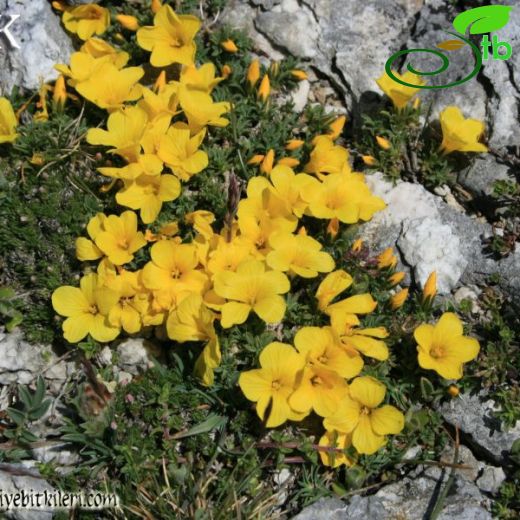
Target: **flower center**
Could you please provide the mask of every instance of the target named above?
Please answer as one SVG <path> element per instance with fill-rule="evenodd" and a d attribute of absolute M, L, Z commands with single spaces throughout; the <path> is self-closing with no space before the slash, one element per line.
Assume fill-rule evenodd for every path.
<path fill-rule="evenodd" d="M 369 415 L 371 410 L 369 410 L 371 409 L 365 406 L 363 406 L 360 411 L 360 413 L 365 415 Z"/>
<path fill-rule="evenodd" d="M 436 359 L 438 358 L 442 358 L 445 354 L 444 349 L 442 346 L 438 345 L 433 345 L 430 350 L 430 356 Z"/>
<path fill-rule="evenodd" d="M 118 246 L 122 249 L 128 249 L 129 247 L 129 245 L 127 240 L 126 238 L 118 241 Z"/>
<path fill-rule="evenodd" d="M 98 309 L 96 305 L 91 305 L 89 309 L 89 312 L 94 315 L 98 314 Z"/>
<path fill-rule="evenodd" d="M 319 386 L 323 384 L 323 380 L 318 376 L 316 375 L 311 378 L 311 382 L 312 386 Z"/>
<path fill-rule="evenodd" d="M 318 361 L 322 364 L 327 364 L 328 360 L 328 358 L 325 353 L 318 358 Z"/>
<path fill-rule="evenodd" d="M 272 386 L 273 390 L 279 390 L 281 388 L 281 384 L 279 380 L 276 380 L 272 381 Z"/>

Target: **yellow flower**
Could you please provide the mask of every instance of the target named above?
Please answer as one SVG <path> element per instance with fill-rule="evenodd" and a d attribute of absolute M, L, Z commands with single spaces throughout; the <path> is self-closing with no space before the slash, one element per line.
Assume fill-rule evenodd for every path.
<path fill-rule="evenodd" d="M 377 259 L 378 265 L 377 263 L 378 269 L 391 268 L 395 267 L 397 263 L 397 257 L 393 253 L 392 247 L 389 247 L 382 252 L 382 253 L 378 255 Z"/>
<path fill-rule="evenodd" d="M 342 450 L 345 450 L 351 447 L 352 443 L 352 435 L 350 434 L 335 432 L 326 432 L 320 439 L 319 446 L 325 448 L 334 448 Z M 342 452 L 333 450 L 320 449 L 319 451 L 321 460 L 324 465 L 336 468 L 342 465 L 351 466 L 356 462 Z"/>
<path fill-rule="evenodd" d="M 266 263 L 273 269 L 298 275 L 304 278 L 312 278 L 317 276 L 319 272 L 329 272 L 333 270 L 335 266 L 334 260 L 328 253 L 321 251 L 322 246 L 318 241 L 307 235 L 295 235 L 285 232 L 273 233 L 269 238 L 269 244 L 272 249 L 268 254 L 266 258 Z"/>
<path fill-rule="evenodd" d="M 345 270 L 336 270 L 324 277 L 317 290 L 315 295 L 318 302 L 318 307 L 323 313 L 325 311 L 334 298 L 335 298 L 342 292 L 348 288 L 353 282 L 352 278 Z"/>
<path fill-rule="evenodd" d="M 388 150 L 392 147 L 391 142 L 387 139 L 383 137 L 379 136 L 376 136 L 375 138 L 377 143 L 380 148 L 384 150 Z"/>
<path fill-rule="evenodd" d="M 407 104 L 420 89 L 403 85 L 390 78 L 386 72 L 376 81 L 381 90 L 391 99 L 394 106 L 399 110 L 405 107 Z M 400 73 L 394 71 L 395 76 L 405 82 L 420 86 L 425 85 L 425 82 L 418 76 L 408 71 L 403 75 L 398 74 Z"/>
<path fill-rule="evenodd" d="M 255 60 L 252 60 L 248 68 L 246 79 L 252 89 L 255 86 L 258 81 L 260 77 L 260 63 L 258 59 L 253 59 Z"/>
<path fill-rule="evenodd" d="M 269 149 L 265 155 L 263 160 L 260 165 L 260 172 L 264 174 L 268 175 L 272 172 L 275 154 L 275 153 L 273 149 Z"/>
<path fill-rule="evenodd" d="M 60 75 L 56 81 L 54 86 L 53 93 L 53 98 L 54 106 L 61 110 L 62 110 L 65 105 L 67 98 L 67 94 L 64 76 Z"/>
<path fill-rule="evenodd" d="M 229 102 L 214 102 L 209 94 L 199 91 L 188 90 L 186 87 L 179 89 L 179 101 L 181 106 L 187 117 L 191 133 L 196 134 L 204 127 L 209 125 L 211 126 L 224 127 L 228 125 L 229 121 L 225 118 L 221 116 L 230 111 L 231 106 Z"/>
<path fill-rule="evenodd" d="M 171 126 L 166 135 L 162 137 L 157 155 L 171 170 L 180 180 L 185 181 L 189 180 L 192 176 L 202 171 L 208 164 L 208 157 L 205 151 L 199 150 L 206 133 L 204 129 L 194 136 L 190 138 L 190 130 L 181 124 L 176 124 Z"/>
<path fill-rule="evenodd" d="M 190 65 L 183 67 L 180 78 L 180 83 L 189 89 L 194 90 L 199 90 L 208 94 L 210 94 L 214 87 L 224 79 L 221 77 L 216 77 L 216 69 L 213 63 L 205 63 L 199 69 L 194 65 Z"/>
<path fill-rule="evenodd" d="M 353 349 L 348 350 L 342 347 L 333 331 L 327 327 L 322 328 L 318 327 L 303 327 L 296 333 L 294 341 L 297 351 L 305 357 L 308 366 L 323 368 L 333 371 L 343 378 L 349 379 L 358 375 L 363 367 L 363 360 L 357 351 Z"/>
<path fill-rule="evenodd" d="M 228 52 L 232 53 L 236 53 L 238 50 L 238 48 L 233 40 L 229 39 L 228 39 L 220 43 L 222 47 L 222 48 Z"/>
<path fill-rule="evenodd" d="M 97 260 L 103 256 L 103 252 L 95 245 L 94 240 L 100 232 L 104 230 L 104 224 L 107 218 L 107 216 L 102 213 L 98 213 L 88 221 L 87 232 L 91 239 L 80 237 L 76 239 L 76 256 L 81 261 Z"/>
<path fill-rule="evenodd" d="M 177 15 L 169 5 L 163 5 L 154 16 L 154 26 L 146 26 L 139 29 L 137 33 L 137 41 L 140 47 L 151 52 L 150 62 L 153 67 L 165 67 L 174 63 L 189 65 L 193 63 L 196 50 L 194 39 L 202 24 L 197 17 L 190 15 Z"/>
<path fill-rule="evenodd" d="M 246 398 L 256 403 L 256 410 L 260 419 L 266 422 L 267 427 L 276 427 L 288 420 L 299 420 L 304 417 L 292 410 L 288 403 L 288 399 L 293 390 L 296 377 L 299 371 L 303 368 L 305 361 L 289 344 L 274 342 L 267 345 L 260 354 L 259 359 L 261 368 L 240 373 L 238 384 Z M 266 418 L 266 412 L 269 408 L 269 414 Z"/>
<path fill-rule="evenodd" d="M 290 71 L 290 72 L 293 77 L 299 81 L 302 81 L 308 79 L 308 76 L 306 72 L 302 70 L 296 69 L 294 69 Z"/>
<path fill-rule="evenodd" d="M 317 414 L 323 417 L 332 415 L 342 400 L 348 394 L 348 387 L 344 378 L 334 371 L 315 364 L 309 364 L 308 362 L 303 371 L 298 374 L 296 381 L 296 386 L 295 390 L 289 399 L 289 405 L 296 411 L 302 413 L 309 413 L 312 409 Z"/>
<path fill-rule="evenodd" d="M 161 292 L 164 302 L 173 305 L 177 304 L 192 293 L 202 293 L 206 286 L 208 280 L 206 275 L 197 269 L 198 261 L 196 247 L 192 244 L 180 244 L 172 239 L 165 239 L 154 244 L 150 250 L 151 262 L 147 263 L 143 269 L 142 274 L 143 284 L 149 289 Z"/>
<path fill-rule="evenodd" d="M 103 226 L 103 230 L 97 233 L 94 240 L 97 247 L 107 256 L 109 261 L 115 265 L 122 265 L 132 261 L 134 257 L 134 253 L 146 245 L 146 241 L 142 232 L 137 231 L 137 215 L 132 211 L 125 211 L 119 217 L 115 215 L 111 215 L 104 219 Z"/>
<path fill-rule="evenodd" d="M 322 135 L 314 139 L 314 147 L 310 155 L 310 160 L 305 166 L 305 172 L 314 174 L 321 178 L 328 174 L 341 173 L 348 162 L 349 154 L 346 148 L 334 144 L 332 140 L 328 136 Z"/>
<path fill-rule="evenodd" d="M 258 260 L 249 260 L 242 263 L 237 267 L 236 272 L 228 271 L 223 271 L 216 274 L 214 280 L 214 290 L 217 295 L 230 301 L 224 304 L 221 309 L 221 324 L 225 329 L 237 324 L 243 324 L 247 319 L 252 310 L 266 323 L 276 323 L 282 320 L 286 309 L 285 299 L 279 295 L 289 292 L 290 284 L 286 275 L 277 271 L 267 271 L 264 263 Z"/>
<path fill-rule="evenodd" d="M 140 272 L 133 272 L 122 270 L 119 275 L 112 277 L 105 281 L 105 285 L 119 294 L 120 298 L 118 303 L 112 307 L 108 315 L 108 320 L 111 325 L 122 329 L 129 334 L 136 334 L 142 329 L 142 315 L 146 312 L 148 305 L 148 297 L 143 291 L 139 279 Z"/>
<path fill-rule="evenodd" d="M 107 317 L 112 307 L 116 305 L 119 299 L 118 293 L 100 285 L 96 274 L 89 274 L 80 279 L 80 288 L 69 286 L 63 286 L 56 289 L 52 295 L 52 305 L 57 313 L 67 318 L 63 323 L 64 338 L 71 343 L 76 343 L 82 340 L 89 334 L 98 342 L 108 342 L 113 340 L 118 336 L 120 329 L 111 325 L 108 321 Z"/>
<path fill-rule="evenodd" d="M 365 165 L 369 166 L 373 166 L 378 163 L 377 162 L 377 161 L 373 156 L 369 155 L 362 155 L 361 157 Z"/>
<path fill-rule="evenodd" d="M 159 214 L 162 207 L 162 203 L 174 200 L 180 195 L 181 189 L 180 182 L 175 176 L 167 174 L 152 176 L 143 175 L 132 181 L 126 182 L 124 188 L 116 194 L 116 200 L 119 204 L 135 210 L 140 209 L 141 220 L 146 224 L 153 222 Z"/>
<path fill-rule="evenodd" d="M 405 277 L 405 273 L 403 272 L 396 272 L 389 277 L 389 281 L 392 286 L 398 285 L 404 278 Z"/>
<path fill-rule="evenodd" d="M 123 68 L 128 62 L 130 55 L 125 52 L 115 48 L 102 39 L 93 37 L 87 40 L 80 48 L 81 53 L 87 54 L 96 59 L 106 57 L 119 69 Z"/>
<path fill-rule="evenodd" d="M 191 293 L 170 313 L 166 323 L 168 337 L 174 340 L 182 343 L 188 341 L 203 341 L 207 343 L 203 351 L 196 362 L 195 367 L 195 372 L 202 380 L 204 384 L 208 386 L 212 384 L 214 380 L 213 369 L 220 365 L 221 355 L 219 341 L 216 335 L 213 323 L 215 319 L 215 314 L 204 305 L 201 295 L 196 293 Z"/>
<path fill-rule="evenodd" d="M 140 143 L 144 135 L 146 127 L 148 123 L 148 117 L 145 111 L 138 106 L 126 106 L 118 111 L 111 113 L 107 121 L 107 130 L 96 128 L 92 128 L 88 130 L 86 138 L 88 143 L 94 145 L 101 145 L 114 147 L 109 151 L 118 155 L 124 158 L 129 162 L 133 162 L 137 161 L 141 148 Z"/>
<path fill-rule="evenodd" d="M 408 296 L 409 290 L 408 288 L 405 288 L 393 295 L 390 299 L 390 304 L 392 309 L 395 310 L 399 309 L 405 302 Z"/>
<path fill-rule="evenodd" d="M 329 126 L 329 131 L 328 135 L 330 139 L 335 140 L 340 136 L 343 130 L 344 126 L 346 122 L 346 116 L 342 115 L 344 116 L 340 116 L 333 121 Z"/>
<path fill-rule="evenodd" d="M 10 101 L 4 97 L 0 97 L 0 143 L 13 142 L 16 140 L 19 135 L 16 131 L 17 123 L 17 119 Z"/>
<path fill-rule="evenodd" d="M 423 301 L 432 300 L 437 293 L 437 276 L 434 270 L 429 276 L 424 286 L 423 291 Z"/>
<path fill-rule="evenodd" d="M 100 35 L 104 33 L 110 25 L 110 10 L 94 4 L 87 4 L 75 7 L 71 9 L 67 9 L 63 14 L 62 20 L 65 28 L 69 31 L 77 34 L 80 39 L 87 40 L 95 34 Z"/>
<path fill-rule="evenodd" d="M 268 74 L 265 74 L 263 77 L 257 92 L 257 96 L 261 101 L 266 102 L 269 97 L 270 93 L 270 82 Z"/>
<path fill-rule="evenodd" d="M 116 20 L 126 29 L 133 32 L 137 31 L 140 28 L 137 18 L 133 16 L 129 15 L 119 14 L 120 15 L 116 15 Z"/>
<path fill-rule="evenodd" d="M 454 106 L 449 106 L 440 113 L 440 120 L 443 136 L 443 140 L 440 148 L 446 154 L 454 151 L 469 152 L 487 152 L 488 148 L 483 144 L 478 141 L 485 128 L 483 122 L 475 119 L 465 119 L 459 108 Z"/>
<path fill-rule="evenodd" d="M 167 81 L 166 71 L 162 70 L 155 80 L 153 87 L 153 92 L 156 93 L 161 93 L 164 88 L 166 87 Z"/>
<path fill-rule="evenodd" d="M 325 418 L 324 427 L 329 431 L 334 430 L 345 433 L 352 433 L 352 443 L 358 453 L 369 455 L 374 453 L 387 443 L 386 435 L 400 433 L 404 427 L 404 415 L 396 408 L 390 405 L 379 406 L 384 400 L 386 389 L 382 383 L 370 376 L 363 376 L 355 379 L 349 386 L 348 396 L 343 399 L 333 414 Z"/>
<path fill-rule="evenodd" d="M 388 348 L 382 339 L 388 337 L 389 333 L 384 327 L 378 327 L 362 329 L 358 327 L 360 322 L 356 315 L 347 313 L 343 310 L 331 312 L 331 325 L 332 329 L 337 336 L 343 347 L 348 351 L 356 350 L 368 357 L 372 357 L 381 361 L 388 359 L 389 353 Z"/>
<path fill-rule="evenodd" d="M 463 363 L 471 361 L 477 357 L 480 348 L 478 340 L 463 335 L 463 328 L 459 318 L 453 313 L 448 312 L 443 314 L 436 325 L 422 324 L 414 330 L 414 337 L 418 344 L 418 362 L 422 368 L 436 371 L 440 376 L 446 379 L 460 379 L 463 374 Z"/>
<path fill-rule="evenodd" d="M 185 215 L 185 221 L 189 224 L 193 225 L 195 231 L 201 235 L 208 240 L 212 238 L 214 234 L 211 224 L 215 221 L 215 216 L 212 212 L 205 210 L 196 210 Z"/>
<path fill-rule="evenodd" d="M 138 102 L 138 106 L 144 110 L 151 122 L 156 123 L 160 116 L 166 117 L 166 115 L 170 116 L 163 133 L 167 130 L 172 117 L 180 112 L 178 107 L 179 101 L 178 85 L 170 83 L 160 88 L 159 92 L 154 92 L 154 91 L 145 87 L 142 88 L 142 92 L 143 98 Z"/>
<path fill-rule="evenodd" d="M 292 139 L 286 142 L 285 149 L 289 151 L 293 151 L 299 148 L 305 144 L 305 141 L 297 139 Z"/>
<path fill-rule="evenodd" d="M 317 218 L 330 220 L 337 217 L 342 223 L 353 224 L 360 220 L 369 221 L 376 212 L 383 209 L 387 206 L 382 199 L 371 194 L 370 190 L 363 180 L 356 176 L 349 174 L 335 174 L 326 176 L 322 183 L 313 190 L 308 192 L 302 192 L 302 196 L 309 204 L 310 214 Z"/>
<path fill-rule="evenodd" d="M 237 237 L 230 241 L 221 236 L 217 236 L 217 244 L 209 254 L 206 268 L 208 273 L 212 276 L 221 271 L 236 271 L 238 265 L 247 260 L 253 259 L 254 249 L 250 242 L 241 237 Z"/>
<path fill-rule="evenodd" d="M 142 87 L 138 82 L 144 74 L 144 70 L 140 67 L 131 67 L 119 70 L 116 66 L 111 63 L 105 63 L 98 67 L 94 72 L 87 80 L 77 84 L 76 87 L 77 92 L 85 98 L 98 106 L 111 112 L 123 107 L 124 103 L 128 101 L 134 101 L 140 98 L 142 94 Z"/>

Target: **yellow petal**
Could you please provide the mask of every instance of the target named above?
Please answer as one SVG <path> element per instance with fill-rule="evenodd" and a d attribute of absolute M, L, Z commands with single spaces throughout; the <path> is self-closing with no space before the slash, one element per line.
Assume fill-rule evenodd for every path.
<path fill-rule="evenodd" d="M 396 408 L 390 405 L 385 405 L 371 412 L 370 419 L 373 431 L 378 435 L 397 434 L 403 430 L 404 426 L 404 415 Z"/>
<path fill-rule="evenodd" d="M 371 455 L 387 443 L 384 436 L 378 435 L 372 429 L 370 418 L 366 415 L 362 414 L 357 426 L 354 430 L 352 436 L 352 443 L 356 450 L 361 454 Z"/>
<path fill-rule="evenodd" d="M 373 377 L 367 376 L 361 376 L 354 379 L 350 385 L 349 390 L 350 395 L 352 398 L 368 408 L 375 408 L 380 405 L 384 398 L 386 391 L 385 385 Z"/>
<path fill-rule="evenodd" d="M 52 295 L 52 304 L 55 311 L 60 315 L 69 317 L 74 316 L 81 316 L 89 312 L 90 304 L 81 290 L 78 288 L 70 286 L 62 286 L 55 290 Z"/>
<path fill-rule="evenodd" d="M 70 317 L 65 320 L 63 324 L 64 338 L 71 343 L 77 343 L 86 337 L 90 330 L 94 322 L 94 315 L 90 314 L 83 314 Z"/>

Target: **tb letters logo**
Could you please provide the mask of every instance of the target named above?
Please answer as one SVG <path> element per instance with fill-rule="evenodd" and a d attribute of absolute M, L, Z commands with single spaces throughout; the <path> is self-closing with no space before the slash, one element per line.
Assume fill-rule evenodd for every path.
<path fill-rule="evenodd" d="M 0 14 L 0 33 L 9 43 L 12 48 L 17 49 L 21 49 L 18 43 L 14 37 L 11 33 L 9 29 L 14 22 L 21 16 L 17 14 L 5 15 Z M 2 48 L 0 43 L 0 49 Z"/>
<path fill-rule="evenodd" d="M 415 53 L 427 53 L 432 54 L 441 59 L 442 63 L 440 67 L 433 71 L 417 71 L 410 63 L 406 66 L 408 71 L 419 76 L 433 76 L 443 72 L 449 67 L 449 58 L 440 51 L 432 49 L 412 49 L 402 50 L 392 55 L 385 64 L 385 71 L 392 80 L 409 87 L 427 89 L 437 89 L 453 87 L 462 84 L 477 75 L 482 66 L 483 61 L 491 58 L 495 60 L 508 60 L 512 54 L 512 48 L 509 42 L 499 41 L 497 35 L 493 36 L 491 41 L 486 33 L 498 30 L 505 26 L 509 20 L 509 13 L 513 7 L 500 5 L 492 5 L 475 8 L 459 14 L 453 21 L 453 26 L 457 33 L 447 31 L 447 33 L 455 37 L 456 39 L 445 40 L 436 46 L 444 51 L 455 51 L 467 45 L 471 48 L 475 61 L 474 69 L 465 77 L 460 80 L 444 85 L 417 85 L 406 82 L 395 76 L 391 68 L 394 61 L 405 55 Z M 469 34 L 484 34 L 479 47 L 464 36 L 469 27 Z M 499 49 L 503 49 L 506 51 L 501 53 Z"/>

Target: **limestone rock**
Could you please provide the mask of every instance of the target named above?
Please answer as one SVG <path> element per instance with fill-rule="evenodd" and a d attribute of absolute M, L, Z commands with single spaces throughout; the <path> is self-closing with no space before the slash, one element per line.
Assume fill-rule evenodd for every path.
<path fill-rule="evenodd" d="M 503 464 L 507 459 L 508 454 L 514 441 L 520 437 L 520 421 L 512 429 L 506 429 L 495 416 L 497 404 L 483 394 L 478 395 L 462 394 L 457 398 L 443 404 L 439 410 L 445 420 L 454 426 L 458 426 L 473 448 L 474 453 L 480 453 L 488 459 L 498 464 Z"/>
<path fill-rule="evenodd" d="M 62 27 L 58 16 L 53 12 L 50 2 L 43 0 L 0 0 L 0 12 L 2 16 L 2 26 L 9 15 L 21 15 L 8 29 L 16 40 L 21 49 L 14 49 L 6 42 L 4 37 L 0 38 L 0 95 L 10 94 L 12 88 L 16 85 L 29 89 L 37 89 L 41 83 L 57 78 L 58 74 L 53 68 L 55 64 L 68 62 L 73 49 L 71 41 Z"/>
<path fill-rule="evenodd" d="M 117 366 L 122 370 L 134 375 L 136 375 L 152 367 L 153 363 L 154 352 L 157 350 L 152 343 L 142 338 L 128 338 L 118 345 L 117 350 L 118 359 Z"/>

